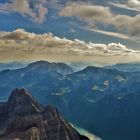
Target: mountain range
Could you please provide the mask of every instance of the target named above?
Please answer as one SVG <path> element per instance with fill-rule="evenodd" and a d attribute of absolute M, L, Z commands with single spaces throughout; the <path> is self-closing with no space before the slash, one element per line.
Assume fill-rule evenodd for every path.
<path fill-rule="evenodd" d="M 140 71 L 140 63 L 136 62 L 138 63 L 125 63 L 113 65 L 108 66 L 104 66 L 106 67 L 104 68 L 115 69 L 126 72 L 135 72 Z"/>
<path fill-rule="evenodd" d="M 4 63 L 0 63 L 0 71 L 7 69 L 12 69 L 10 70 L 14 69 L 17 69 L 22 68 L 28 65 L 30 63 L 24 62 L 8 62 Z"/>
<path fill-rule="evenodd" d="M 51 63 L 44 61 L 39 61 L 30 64 L 26 67 L 14 70 L 4 70 L 0 72 L 0 89 L 1 101 L 6 101 L 8 97 L 11 90 L 16 87 L 21 87 L 25 88 L 30 91 L 34 97 L 38 99 L 41 104 L 46 105 L 52 103 L 60 110 L 67 120 L 82 127 L 99 136 L 105 140 L 134 140 L 140 139 L 139 131 L 140 127 L 140 102 L 139 104 L 140 96 L 140 71 L 122 71 L 117 69 L 111 68 L 102 68 L 91 66 L 86 67 L 82 70 L 75 72 L 68 65 L 61 63 Z"/>

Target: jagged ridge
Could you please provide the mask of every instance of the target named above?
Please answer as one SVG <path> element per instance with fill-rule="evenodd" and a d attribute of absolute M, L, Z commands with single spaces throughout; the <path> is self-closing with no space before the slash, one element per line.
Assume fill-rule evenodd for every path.
<path fill-rule="evenodd" d="M 23 140 L 87 140 L 89 139 L 81 135 L 65 120 L 63 118 L 56 108 L 51 105 L 44 107 L 37 102 L 28 92 L 23 89 L 14 89 L 9 98 L 7 103 L 4 103 L 0 105 L 0 117 L 1 115 L 0 124 L 0 140 L 16 140 L 14 139 Z"/>

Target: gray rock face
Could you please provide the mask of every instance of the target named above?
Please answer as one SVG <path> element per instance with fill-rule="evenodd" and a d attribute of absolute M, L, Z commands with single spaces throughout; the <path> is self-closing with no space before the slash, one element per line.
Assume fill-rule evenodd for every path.
<path fill-rule="evenodd" d="M 87 140 L 89 139 L 83 136 L 82 136 L 66 121 L 63 118 L 56 108 L 51 105 L 44 107 L 37 102 L 29 93 L 23 89 L 15 89 L 11 94 L 7 103 L 1 103 L 0 106 L 0 140 Z"/>

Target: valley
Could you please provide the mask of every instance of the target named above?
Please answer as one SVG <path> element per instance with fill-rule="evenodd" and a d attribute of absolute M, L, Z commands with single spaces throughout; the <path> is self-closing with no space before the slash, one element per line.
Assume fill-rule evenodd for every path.
<path fill-rule="evenodd" d="M 140 81 L 140 72 L 125 72 L 114 69 L 98 68 L 100 67 L 89 66 L 82 70 L 77 72 L 73 72 L 73 71 L 68 65 L 64 64 L 51 63 L 44 61 L 37 61 L 39 62 L 32 63 L 27 66 L 26 67 L 14 70 L 5 70 L 0 72 L 0 91 L 1 99 L 6 101 L 9 95 L 10 91 L 17 87 L 22 87 L 26 89 L 31 92 L 33 96 L 39 100 L 43 105 L 47 105 L 53 103 L 68 120 L 77 125 L 88 130 L 94 134 L 100 137 L 104 140 L 113 140 L 122 139 L 132 140 L 140 137 L 138 130 L 140 129 L 140 123 L 139 119 L 140 115 L 140 102 L 139 104 L 140 96 L 140 89 L 139 85 Z M 130 123 L 133 122 L 133 124 Z"/>

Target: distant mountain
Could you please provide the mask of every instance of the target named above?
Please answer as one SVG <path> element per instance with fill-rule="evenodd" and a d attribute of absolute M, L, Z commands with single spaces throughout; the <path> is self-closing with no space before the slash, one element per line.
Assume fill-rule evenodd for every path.
<path fill-rule="evenodd" d="M 0 105 L 0 139 L 5 140 L 13 140 L 17 139 L 24 140 L 88 140 L 88 138 L 79 134 L 67 121 L 63 119 L 63 118 L 56 108 L 51 105 L 44 107 L 37 102 L 28 92 L 23 89 L 15 89 L 11 94 L 7 102 L 2 105 Z"/>
<path fill-rule="evenodd" d="M 53 92 L 59 88 L 62 87 L 63 84 L 62 77 L 64 77 L 66 73 L 67 74 L 72 73 L 72 69 L 67 65 L 62 63 L 50 63 L 46 61 L 39 61 L 32 63 L 23 68 L 12 70 L 4 70 L 0 72 L 0 86 L 1 92 L 0 96 L 1 100 L 5 100 L 8 96 L 7 93 L 8 93 L 15 87 L 25 87 L 30 90 L 31 88 L 33 92 L 37 90 L 39 92 L 34 92 L 38 94 L 34 95 L 38 97 L 39 94 L 37 93 L 44 93 Z M 43 100 L 45 98 L 42 96 L 40 96 L 39 100 Z M 43 101 L 46 102 L 46 100 Z"/>
<path fill-rule="evenodd" d="M 74 62 L 72 63 L 67 64 L 71 67 L 72 67 L 72 68 L 75 72 L 78 71 L 79 71 L 87 67 L 89 64 L 80 62 L 78 63 L 79 62 L 75 63 Z"/>
<path fill-rule="evenodd" d="M 84 69 L 89 66 L 98 67 L 102 67 L 106 65 L 107 64 L 101 64 L 103 65 L 97 64 L 93 63 L 95 64 L 88 62 L 90 63 L 76 62 L 71 62 L 73 63 L 68 63 L 69 66 L 73 68 L 72 69 L 76 72 L 76 71 L 80 71 L 80 70 Z"/>
<path fill-rule="evenodd" d="M 50 63 L 47 61 L 40 60 L 42 61 L 39 61 L 32 63 L 27 66 L 28 69 L 33 70 L 37 70 L 41 69 L 42 70 L 46 70 L 52 72 L 56 72 L 60 74 L 65 75 L 73 73 L 73 72 L 72 68 L 67 65 L 63 63 L 58 63 L 52 62 L 54 63 Z"/>
<path fill-rule="evenodd" d="M 9 62 L 5 63 L 0 63 L 0 71 L 8 69 L 10 69 L 10 70 L 22 68 L 28 65 L 28 63 L 26 62 Z"/>
<path fill-rule="evenodd" d="M 106 67 L 104 68 L 115 69 L 126 72 L 133 72 L 140 71 L 140 63 L 123 63 L 121 64 L 112 65 L 108 66 L 104 66 Z"/>
<path fill-rule="evenodd" d="M 67 74 L 71 74 L 73 72 L 72 68 L 67 65 L 63 63 L 54 63 L 56 62 L 50 63 L 47 61 L 39 60 L 41 61 L 33 62 L 29 64 L 29 62 L 14 62 L 4 63 L 0 63 L 0 71 L 5 70 L 13 70 L 27 67 L 27 66 L 31 69 L 33 70 L 41 68 L 41 69 L 45 68 L 43 69 L 47 68 L 46 69 L 51 71 L 55 71 L 59 73 L 64 75 Z"/>
<path fill-rule="evenodd" d="M 109 69 L 89 66 L 84 69 L 80 71 L 69 74 L 63 74 L 58 71 L 58 67 L 48 67 L 48 62 L 45 62 L 46 65 L 44 67 L 44 62 L 37 62 L 32 64 L 31 64 L 24 68 L 15 70 L 6 70 L 0 72 L 0 90 L 1 100 L 6 100 L 9 94 L 8 93 L 15 87 L 23 87 L 31 91 L 32 95 L 35 97 L 44 105 L 51 103 L 58 107 L 58 108 L 69 121 L 81 127 L 86 129 L 100 137 L 104 140 L 116 140 L 116 138 L 123 138 L 118 140 L 134 140 L 137 136 L 139 140 L 140 138 L 137 128 L 139 128 L 136 123 L 134 123 L 133 129 L 127 126 L 130 125 L 131 127 L 131 122 L 135 122 L 135 118 L 136 119 L 135 115 L 139 117 L 140 108 L 139 104 L 140 86 L 140 71 L 132 72 L 128 72 L 120 71 L 116 69 Z M 126 131 L 127 134 L 122 135 L 121 131 L 125 133 Z M 125 118 L 122 114 L 126 114 Z M 138 125 L 140 121 L 137 119 Z M 61 63 L 59 66 L 59 71 L 60 69 Z M 119 129 L 120 126 L 123 129 Z M 103 125 L 100 123 L 102 121 Z M 118 119 L 120 122 L 119 124 Z M 112 134 L 111 136 L 110 131 Z M 103 104 L 103 106 L 100 105 Z"/>

